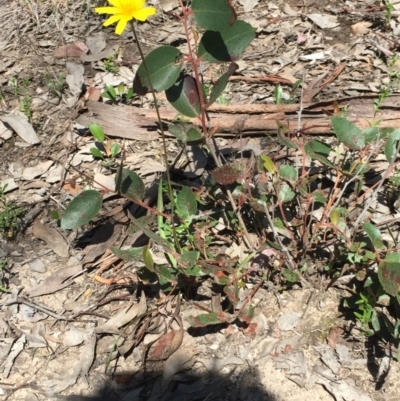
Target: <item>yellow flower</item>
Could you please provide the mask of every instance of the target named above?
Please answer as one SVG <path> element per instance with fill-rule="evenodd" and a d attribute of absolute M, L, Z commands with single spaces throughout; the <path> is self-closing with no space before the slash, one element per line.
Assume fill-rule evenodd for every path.
<path fill-rule="evenodd" d="M 119 35 L 121 35 L 125 29 L 128 22 L 132 19 L 136 19 L 140 21 L 146 21 L 149 16 L 154 15 L 156 11 L 155 7 L 145 7 L 146 0 L 107 0 L 113 7 L 99 7 L 95 8 L 95 12 L 99 13 L 110 14 L 114 14 L 106 20 L 103 25 L 108 26 L 118 21 L 115 32 Z"/>

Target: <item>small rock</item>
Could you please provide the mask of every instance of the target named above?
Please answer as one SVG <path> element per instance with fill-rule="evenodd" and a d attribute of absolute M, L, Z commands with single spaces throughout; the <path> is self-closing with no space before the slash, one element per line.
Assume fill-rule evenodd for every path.
<path fill-rule="evenodd" d="M 46 267 L 42 260 L 40 259 L 34 259 L 29 265 L 30 270 L 39 273 L 45 273 L 46 271 Z"/>
<path fill-rule="evenodd" d="M 281 316 L 278 320 L 277 323 L 279 328 L 284 331 L 293 330 L 296 326 L 298 323 L 301 316 L 301 313 L 293 311 L 289 311 Z"/>

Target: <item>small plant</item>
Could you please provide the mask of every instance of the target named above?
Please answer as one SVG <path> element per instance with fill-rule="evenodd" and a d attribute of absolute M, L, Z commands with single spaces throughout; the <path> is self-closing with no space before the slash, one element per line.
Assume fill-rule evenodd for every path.
<path fill-rule="evenodd" d="M 19 106 L 19 110 L 25 114 L 29 121 L 32 121 L 33 110 L 32 109 L 32 100 L 31 96 L 24 96 L 20 102 Z"/>
<path fill-rule="evenodd" d="M 383 86 L 380 91 L 378 98 L 374 100 L 374 105 L 373 103 L 375 115 L 379 112 L 381 103 L 391 95 L 391 91 L 388 87 L 384 86 Z"/>
<path fill-rule="evenodd" d="M 7 260 L 0 260 L 0 292 L 4 292 L 9 293 L 10 291 L 3 285 L 4 279 L 4 272 L 7 265 Z"/>
<path fill-rule="evenodd" d="M 119 73 L 120 69 L 117 65 L 116 63 L 118 58 L 119 53 L 117 50 L 113 55 L 104 60 L 104 63 L 103 61 L 105 71 L 111 73 L 115 75 Z"/>
<path fill-rule="evenodd" d="M 393 15 L 393 11 L 395 10 L 394 5 L 391 1 L 386 1 L 385 4 L 385 22 L 386 26 L 388 26 Z"/>
<path fill-rule="evenodd" d="M 242 318 L 248 323 L 252 315 L 251 296 L 246 298 L 245 304 L 239 304 L 239 291 L 250 280 L 259 288 L 267 278 L 279 288 L 289 288 L 296 283 L 307 284 L 307 276 L 319 272 L 332 278 L 344 274 L 344 264 L 361 279 L 371 280 L 378 289 L 356 288 L 356 317 L 367 334 L 369 325 L 377 332 L 377 294 L 383 294 L 399 302 L 400 255 L 395 237 L 391 244 L 368 215 L 381 189 L 385 189 L 388 180 L 399 167 L 397 143 L 400 139 L 400 130 L 380 129 L 378 124 L 362 129 L 337 112 L 330 119 L 335 141 L 318 140 L 307 135 L 308 126 L 291 132 L 281 121 L 277 123 L 277 140 L 290 157 L 278 162 L 269 156 L 252 153 L 250 157 L 236 154 L 227 160 L 221 156 L 213 137 L 217 127 L 209 120 L 207 110 L 223 93 L 232 74 L 238 67 L 236 63 L 255 36 L 256 29 L 246 22 L 238 20 L 231 3 L 225 0 L 194 0 L 181 3 L 180 20 L 184 27 L 188 51 L 183 54 L 173 46 L 160 46 L 144 57 L 133 22 L 131 27 L 142 58 L 133 82 L 135 93 L 141 96 L 152 93 L 155 107 L 159 111 L 155 92 L 165 92 L 166 98 L 182 118 L 180 122 L 169 126 L 168 130 L 182 147 L 182 155 L 194 143 L 201 143 L 213 160 L 212 172 L 201 180 L 174 182 L 170 176 L 163 122 L 158 116 L 164 149 L 166 172 L 166 191 L 161 179 L 156 210 L 144 202 L 145 184 L 138 175 L 121 165 L 116 174 L 115 192 L 150 211 L 149 217 L 131 218 L 132 226 L 127 233 L 134 234 L 139 230 L 150 239 L 143 248 L 112 249 L 113 253 L 123 259 L 132 260 L 141 259 L 145 266 L 136 273 L 143 284 L 159 282 L 165 292 L 183 288 L 187 290 L 210 277 L 219 285 L 229 305 L 217 314 L 212 312 L 189 318 L 190 324 L 197 327 L 231 321 Z M 91 221 L 101 209 L 103 192 L 87 190 L 78 195 L 68 206 L 61 220 L 61 229 L 75 229 Z M 144 2 L 138 2 L 118 1 L 118 7 L 99 7 L 95 11 L 112 15 L 104 24 L 117 23 L 116 33 L 121 34 L 131 19 L 138 17 L 142 20 L 155 13 L 154 7 L 144 7 Z M 92 154 L 102 160 L 115 158 L 121 149 L 107 140 L 100 126 L 90 124 L 90 131 L 102 147 L 91 148 Z M 200 65 L 203 61 L 228 64 L 226 71 L 207 88 L 202 83 Z M 366 179 L 380 146 L 384 147 L 387 168 L 372 186 Z M 214 253 L 209 250 L 214 243 L 220 241 L 243 246 L 243 260 L 218 256 L 219 242 Z M 125 95 L 125 87 L 116 90 L 109 86 L 103 97 L 115 102 Z M 374 106 L 377 114 L 382 103 L 391 93 L 384 86 Z M 260 263 L 264 265 L 256 273 L 251 262 L 256 254 L 265 256 Z M 275 91 L 276 104 L 284 102 L 283 88 L 278 85 Z M 371 265 L 378 265 L 378 279 L 369 277 Z M 188 28 L 192 19 L 198 25 L 199 33 Z M 293 92 L 301 83 L 300 79 L 293 86 L 289 98 L 293 100 Z M 197 117 L 198 127 L 186 122 Z M 321 179 L 333 176 L 327 185 Z M 314 174 L 309 166 L 315 166 L 319 174 Z M 396 331 L 392 326 L 391 333 L 396 338 Z M 155 251 L 163 256 L 157 259 Z"/>
<path fill-rule="evenodd" d="M 276 85 L 274 91 L 275 104 L 279 105 L 283 102 L 285 104 L 290 104 L 294 103 L 295 100 L 294 93 L 298 87 L 302 84 L 303 80 L 299 78 L 293 85 L 289 93 L 289 95 L 285 95 L 285 94 L 281 85 Z"/>
<path fill-rule="evenodd" d="M 14 202 L 8 202 L 5 192 L 7 184 L 0 188 L 0 233 L 3 238 L 13 238 L 16 234 L 18 230 L 19 226 L 18 220 L 22 213 L 23 213 L 23 209 L 18 208 Z"/>
<path fill-rule="evenodd" d="M 50 92 L 59 97 L 60 97 L 64 90 L 65 84 L 65 74 L 63 73 L 58 73 L 57 75 L 53 76 L 49 73 L 45 73 L 44 76 L 44 81 L 46 85 Z"/>
<path fill-rule="evenodd" d="M 106 89 L 101 95 L 103 99 L 107 99 L 111 101 L 112 104 L 117 104 L 120 102 L 127 103 L 132 99 L 134 95 L 134 91 L 132 87 L 130 87 L 127 91 L 127 89 L 123 83 L 120 83 L 116 89 L 111 85 L 106 85 Z"/>
<path fill-rule="evenodd" d="M 109 167 L 115 164 L 115 157 L 120 153 L 121 149 L 119 144 L 111 140 L 107 139 L 103 130 L 98 124 L 89 124 L 89 130 L 93 136 L 98 142 L 96 147 L 90 148 L 90 151 L 94 157 L 102 160 L 104 165 Z"/>

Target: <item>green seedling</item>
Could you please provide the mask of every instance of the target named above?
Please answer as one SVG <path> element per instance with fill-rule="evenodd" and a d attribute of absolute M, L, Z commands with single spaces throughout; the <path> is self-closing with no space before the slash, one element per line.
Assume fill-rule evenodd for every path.
<path fill-rule="evenodd" d="M 117 50 L 112 56 L 110 56 L 103 62 L 105 71 L 106 71 L 115 75 L 119 73 L 120 69 L 117 65 L 117 61 L 119 53 Z"/>
<path fill-rule="evenodd" d="M 281 85 L 276 85 L 274 90 L 274 94 L 275 104 L 279 105 L 279 104 L 283 103 L 286 104 L 290 104 L 294 103 L 295 100 L 294 95 L 295 90 L 302 84 L 303 80 L 299 78 L 293 85 L 289 93 L 289 94 L 290 95 L 285 97 L 283 89 Z"/>
<path fill-rule="evenodd" d="M 43 78 L 46 85 L 50 92 L 59 97 L 61 97 L 65 87 L 65 74 L 63 73 L 57 73 L 59 74 L 53 76 L 49 73 L 45 73 Z"/>
<path fill-rule="evenodd" d="M 0 188 L 0 233 L 3 238 L 11 238 L 15 237 L 19 227 L 19 218 L 23 212 L 23 209 L 17 207 L 16 202 L 8 202 L 5 192 L 7 187 L 7 184 Z"/>
<path fill-rule="evenodd" d="M 112 104 L 117 104 L 120 102 L 127 103 L 132 99 L 134 95 L 134 91 L 132 87 L 127 90 L 127 89 L 123 83 L 120 83 L 116 89 L 111 85 L 106 85 L 106 89 L 101 95 L 103 99 L 107 99 L 111 101 Z"/>
<path fill-rule="evenodd" d="M 19 110 L 25 114 L 29 121 L 32 121 L 33 110 L 32 109 L 32 98 L 29 96 L 24 96 L 20 102 L 19 106 Z"/>
<path fill-rule="evenodd" d="M 116 156 L 122 151 L 118 143 L 106 138 L 106 136 L 102 128 L 97 124 L 93 123 L 89 125 L 89 130 L 93 136 L 98 142 L 96 147 L 90 148 L 90 151 L 95 158 L 101 159 L 104 165 L 110 167 L 114 165 Z"/>

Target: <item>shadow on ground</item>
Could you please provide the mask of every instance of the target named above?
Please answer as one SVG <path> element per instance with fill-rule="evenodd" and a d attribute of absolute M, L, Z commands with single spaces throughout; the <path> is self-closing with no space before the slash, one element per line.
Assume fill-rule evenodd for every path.
<path fill-rule="evenodd" d="M 210 372 L 204 375 L 200 375 L 193 373 L 185 373 L 177 374 L 167 387 L 163 389 L 163 381 L 162 372 L 152 372 L 135 376 L 130 378 L 129 375 L 118 375 L 119 379 L 106 381 L 104 386 L 98 389 L 95 395 L 89 397 L 77 395 L 64 396 L 56 398 L 66 401 L 185 401 L 203 400 L 208 401 L 219 401 L 223 400 L 230 401 L 280 401 L 276 397 L 264 389 L 260 382 L 259 375 L 256 368 L 248 368 L 244 371 L 238 368 L 232 367 L 226 375 L 216 372 Z M 123 380 L 129 377 L 129 382 L 121 389 L 122 385 L 116 383 Z"/>

